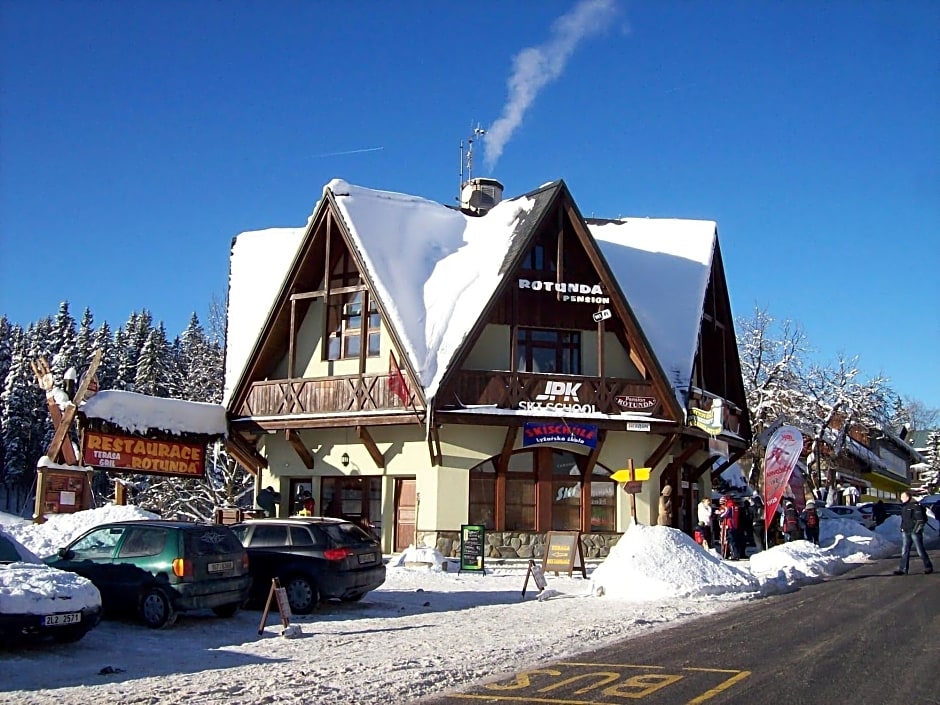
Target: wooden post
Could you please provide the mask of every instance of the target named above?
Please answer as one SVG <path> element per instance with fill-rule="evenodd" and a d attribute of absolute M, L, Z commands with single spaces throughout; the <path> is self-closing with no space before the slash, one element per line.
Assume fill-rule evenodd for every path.
<path fill-rule="evenodd" d="M 636 506 L 635 493 L 630 492 L 630 504 L 631 516 L 634 524 L 637 524 Z M 628 467 L 630 478 L 630 482 L 635 482 L 635 471 L 634 462 L 631 457 L 628 461 Z"/>

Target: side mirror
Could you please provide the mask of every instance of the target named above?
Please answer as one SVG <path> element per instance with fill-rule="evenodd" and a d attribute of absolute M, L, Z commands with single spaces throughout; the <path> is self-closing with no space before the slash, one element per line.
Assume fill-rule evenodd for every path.
<path fill-rule="evenodd" d="M 63 547 L 58 549 L 57 554 L 60 558 L 65 559 L 69 559 L 75 554 L 67 548 Z"/>

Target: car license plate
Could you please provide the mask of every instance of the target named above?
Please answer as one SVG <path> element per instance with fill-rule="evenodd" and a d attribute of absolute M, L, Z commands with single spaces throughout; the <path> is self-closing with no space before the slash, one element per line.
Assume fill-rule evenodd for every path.
<path fill-rule="evenodd" d="M 63 626 L 77 623 L 81 621 L 82 612 L 76 612 L 72 613 L 67 613 L 50 615 L 44 616 L 43 621 L 44 626 Z"/>
<path fill-rule="evenodd" d="M 375 558 L 375 553 L 368 553 L 366 554 L 359 554 L 358 560 L 360 564 L 374 562 Z"/>
<path fill-rule="evenodd" d="M 216 573 L 225 571 L 232 570 L 234 566 L 234 561 L 224 561 L 222 562 L 210 563 L 207 568 L 209 572 Z"/>

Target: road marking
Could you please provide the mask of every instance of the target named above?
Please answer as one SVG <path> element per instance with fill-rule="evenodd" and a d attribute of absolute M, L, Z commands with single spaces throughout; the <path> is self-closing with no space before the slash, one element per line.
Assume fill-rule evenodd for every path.
<path fill-rule="evenodd" d="M 666 666 L 643 664 L 624 664 L 573 662 L 561 662 L 550 667 L 522 671 L 503 681 L 482 685 L 486 692 L 470 693 L 455 693 L 452 697 L 463 699 L 535 703 L 550 705 L 622 705 L 626 702 L 653 698 L 656 703 L 663 702 L 662 697 L 667 697 L 670 704 L 679 702 L 665 690 L 678 682 L 692 678 L 693 687 L 699 675 L 730 675 L 715 686 L 711 680 L 708 689 L 684 703 L 684 705 L 699 705 L 734 686 L 749 676 L 751 671 L 696 667 L 682 667 L 669 674 Z M 555 690 L 580 686 L 561 698 L 545 697 Z M 590 699 L 572 699 L 572 696 L 586 696 Z"/>

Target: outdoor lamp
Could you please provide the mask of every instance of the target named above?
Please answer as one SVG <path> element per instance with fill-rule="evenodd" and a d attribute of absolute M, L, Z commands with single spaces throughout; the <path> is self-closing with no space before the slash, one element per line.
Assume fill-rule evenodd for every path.
<path fill-rule="evenodd" d="M 344 452 L 341 457 L 341 462 L 344 467 L 348 467 L 350 460 L 348 453 Z"/>

